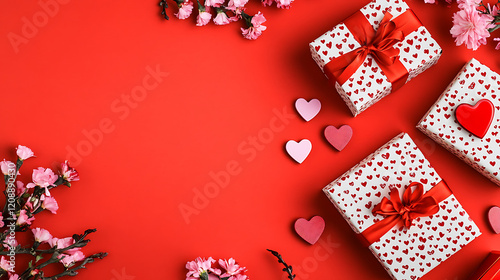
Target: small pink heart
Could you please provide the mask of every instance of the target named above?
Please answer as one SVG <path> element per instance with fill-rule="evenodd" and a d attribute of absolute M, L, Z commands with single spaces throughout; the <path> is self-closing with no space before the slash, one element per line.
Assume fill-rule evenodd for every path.
<path fill-rule="evenodd" d="M 299 142 L 297 142 L 293 140 L 289 140 L 286 144 L 286 150 L 291 157 L 297 162 L 300 164 L 301 163 L 306 159 L 312 149 L 312 145 L 310 141 L 308 139 L 304 139 Z"/>
<path fill-rule="evenodd" d="M 309 221 L 303 218 L 299 218 L 294 225 L 295 230 L 299 236 L 303 238 L 307 242 L 311 244 L 311 245 L 316 243 L 319 239 L 323 232 L 325 227 L 325 222 L 323 218 L 319 216 L 313 216 Z"/>
<path fill-rule="evenodd" d="M 348 125 L 343 125 L 339 128 L 338 129 L 334 126 L 330 125 L 325 128 L 324 133 L 325 137 L 330 144 L 339 151 L 342 151 L 352 138 L 353 132 L 352 128 Z"/>
<path fill-rule="evenodd" d="M 496 234 L 499 234 L 500 232 L 500 207 L 496 206 L 492 206 L 488 212 L 488 216 L 489 222 L 493 230 Z"/>
<path fill-rule="evenodd" d="M 313 99 L 308 102 L 304 98 L 300 98 L 296 100 L 295 105 L 297 111 L 305 121 L 309 121 L 315 117 L 319 112 L 321 108 L 321 102 L 317 99 Z"/>

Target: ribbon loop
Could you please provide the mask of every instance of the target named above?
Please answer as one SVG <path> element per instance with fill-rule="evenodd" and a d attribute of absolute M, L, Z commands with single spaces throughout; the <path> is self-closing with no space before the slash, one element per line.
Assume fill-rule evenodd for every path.
<path fill-rule="evenodd" d="M 414 182 L 407 187 L 403 194 L 403 202 L 399 197 L 399 193 L 397 189 L 392 189 L 390 195 L 391 199 L 384 198 L 381 203 L 375 206 L 372 211 L 373 215 L 396 216 L 395 220 L 403 222 L 404 226 L 408 228 L 412 226 L 413 220 L 419 217 L 431 216 L 439 211 L 438 203 L 436 201 L 433 197 L 424 197 L 424 189 L 422 184 Z M 413 186 L 416 189 L 413 191 Z"/>

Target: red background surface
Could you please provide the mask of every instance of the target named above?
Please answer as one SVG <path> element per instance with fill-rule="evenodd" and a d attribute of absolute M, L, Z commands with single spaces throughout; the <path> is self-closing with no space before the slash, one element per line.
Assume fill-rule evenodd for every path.
<path fill-rule="evenodd" d="M 88 254 L 100 251 L 110 252 L 108 258 L 91 264 L 74 279 L 184 279 L 186 262 L 197 257 L 234 258 L 248 268 L 251 279 L 282 279 L 281 267 L 265 248 L 277 249 L 295 269 L 299 279 L 390 279 L 368 250 L 362 247 L 346 223 L 322 193 L 322 188 L 377 148 L 402 131 L 409 133 L 484 233 L 481 237 L 427 275 L 424 279 L 465 279 L 493 249 L 499 250 L 499 237 L 493 234 L 487 223 L 486 210 L 500 201 L 500 188 L 495 185 L 415 129 L 417 123 L 464 64 L 473 56 L 498 72 L 500 68 L 493 42 L 474 52 L 455 46 L 449 32 L 452 14 L 457 8 L 411 0 L 409 4 L 445 51 L 439 63 L 396 92 L 355 118 L 309 56 L 308 43 L 369 1 L 297 0 L 290 10 L 264 8 L 257 3 L 249 4 L 249 13 L 264 12 L 268 29 L 261 38 L 252 42 L 242 38 L 239 29 L 241 22 L 222 27 L 213 26 L 195 27 L 193 18 L 183 21 L 173 18 L 174 7 L 169 8 L 170 22 L 160 19 L 157 1 L 68 1 L 16 50 L 7 37 L 12 33 L 23 36 L 24 17 L 30 21 L 42 9 L 38 1 L 4 1 L 0 14 L 0 62 L 1 122 L 0 157 L 15 160 L 14 146 L 21 144 L 31 147 L 38 158 L 28 160 L 21 172 L 26 183 L 33 167 L 52 166 L 68 157 L 77 166 L 82 178 L 71 189 L 63 188 L 52 191 L 61 206 L 57 215 L 40 214 L 33 225 L 49 229 L 55 236 L 64 237 L 96 226 L 98 230 L 84 251 Z M 320 214 L 327 222 L 322 243 L 331 243 L 327 251 L 320 243 L 312 246 L 301 240 L 291 228 L 298 217 L 308 218 Z M 322 131 L 328 125 L 348 124 L 354 128 L 354 138 L 342 152 L 335 151 L 323 138 Z M 130 94 L 148 74 L 147 66 L 169 73 L 138 102 L 126 103 L 121 96 Z M 228 164 L 237 164 L 237 175 L 231 175 L 226 187 L 217 189 L 206 202 L 193 204 L 196 193 L 215 181 L 210 174 L 226 170 Z M 299 97 L 320 99 L 323 107 L 319 115 L 307 124 L 294 112 L 293 103 Z M 314 149 L 302 165 L 296 164 L 283 150 L 287 140 L 311 139 Z M 288 112 L 286 122 L 276 122 L 278 129 L 270 130 L 275 110 Z M 181 205 L 196 207 L 198 212 L 186 218 L 180 212 Z M 80 159 L 67 151 L 80 149 Z M 250 142 L 260 134 L 265 141 Z M 89 142 L 88 134 L 95 135 L 94 143 Z"/>

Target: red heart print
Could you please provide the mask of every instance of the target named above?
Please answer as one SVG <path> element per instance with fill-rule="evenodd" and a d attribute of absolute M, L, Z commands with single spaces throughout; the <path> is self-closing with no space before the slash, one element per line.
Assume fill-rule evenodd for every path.
<path fill-rule="evenodd" d="M 471 133 L 480 138 L 483 138 L 486 134 L 492 122 L 494 115 L 494 106 L 492 102 L 487 99 L 482 99 L 476 103 L 476 105 L 472 106 L 468 104 L 462 104 L 457 107 L 455 114 L 457 120 L 461 126 Z"/>
<path fill-rule="evenodd" d="M 352 138 L 353 132 L 352 128 L 348 125 L 343 125 L 339 128 L 338 129 L 334 126 L 331 125 L 326 127 L 324 131 L 324 135 L 327 140 L 333 147 L 339 151 L 342 151 Z"/>
<path fill-rule="evenodd" d="M 325 227 L 325 222 L 323 218 L 319 216 L 313 216 L 309 221 L 303 218 L 299 218 L 294 225 L 295 230 L 299 236 L 312 245 L 316 243 L 319 239 L 323 232 Z"/>

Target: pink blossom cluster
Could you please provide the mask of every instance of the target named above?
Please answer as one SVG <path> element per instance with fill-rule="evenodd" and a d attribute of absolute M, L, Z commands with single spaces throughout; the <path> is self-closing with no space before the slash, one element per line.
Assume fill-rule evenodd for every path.
<path fill-rule="evenodd" d="M 476 50 L 482 45 L 487 44 L 487 38 L 489 38 L 491 33 L 499 27 L 500 20 L 499 5 L 498 1 L 493 7 L 489 4 L 485 5 L 481 0 L 457 0 L 459 11 L 453 15 L 453 26 L 450 31 L 453 38 L 455 38 L 455 42 L 457 46 L 464 45 L 469 49 Z M 436 0 L 423 0 L 427 3 L 436 3 Z M 496 49 L 500 50 L 500 43 L 497 43 Z M 495 38 L 494 41 L 500 41 L 500 38 Z M 450 4 L 452 0 L 445 0 Z"/>
<path fill-rule="evenodd" d="M 489 30 L 495 27 L 494 20 L 494 15 L 487 11 L 482 10 L 481 7 L 482 3 L 477 0 L 458 0 L 460 10 L 453 15 L 453 26 L 450 31 L 455 40 L 457 46 L 465 44 L 468 49 L 476 50 L 481 45 L 485 45 L 490 34 Z"/>
<path fill-rule="evenodd" d="M 257 39 L 265 31 L 267 27 L 262 24 L 267 20 L 260 11 L 256 14 L 252 16 L 245 13 L 246 8 L 245 7 L 249 0 L 204 0 L 203 5 L 197 0 L 197 7 L 198 13 L 196 23 L 197 26 L 203 26 L 208 24 L 211 20 L 217 25 L 226 25 L 232 22 L 235 22 L 241 19 L 245 22 L 245 28 L 241 28 L 241 31 L 244 38 L 251 40 Z M 186 19 L 190 17 L 194 9 L 194 3 L 190 0 L 174 0 L 177 4 L 178 10 L 174 15 L 180 19 Z M 288 9 L 293 2 L 293 0 L 262 0 L 262 4 L 265 6 L 270 6 L 276 3 L 277 8 Z M 162 6 L 165 8 L 166 4 L 162 0 Z"/>
<path fill-rule="evenodd" d="M 57 175 L 52 169 L 40 167 L 34 169 L 31 175 L 31 181 L 26 184 L 19 179 L 20 174 L 19 170 L 26 160 L 35 156 L 32 150 L 20 144 L 17 149 L 17 159 L 16 163 L 4 159 L 0 164 L 0 169 L 4 176 L 6 188 L 4 193 L 6 197 L 5 206 L 0 214 L 0 228 L 3 233 L 0 238 L 0 243 L 9 254 L 0 257 L 0 280 L 5 275 L 10 280 L 23 280 L 38 275 L 35 279 L 43 279 L 43 271 L 38 269 L 39 261 L 44 254 L 52 254 L 52 258 L 48 259 L 54 263 L 60 263 L 66 268 L 62 276 L 71 274 L 70 268 L 79 262 L 88 262 L 96 258 L 105 257 L 105 252 L 90 256 L 88 260 L 81 249 L 89 240 L 84 240 L 85 236 L 96 230 L 87 230 L 83 236 L 76 235 L 60 239 L 52 236 L 48 230 L 40 228 L 31 228 L 35 220 L 35 215 L 45 210 L 55 214 L 59 208 L 57 201 L 51 194 L 49 190 L 60 185 L 70 186 L 70 182 L 79 181 L 79 173 L 69 165 L 68 161 L 63 162 Z M 16 274 L 9 258 L 12 254 L 28 254 L 36 257 L 36 261 L 24 273 Z M 16 238 L 15 232 L 32 231 L 34 242 L 31 247 L 21 247 Z M 40 267 L 44 267 L 49 263 L 45 263 Z M 38 249 L 44 247 L 42 251 Z"/>
<path fill-rule="evenodd" d="M 212 258 L 205 259 L 198 256 L 194 261 L 187 262 L 186 267 L 188 271 L 186 275 L 186 280 L 195 280 L 199 279 L 204 280 L 249 280 L 248 276 L 244 274 L 248 269 L 237 264 L 233 258 L 227 260 L 221 259 L 218 260 L 219 267 L 212 266 L 217 262 Z"/>

